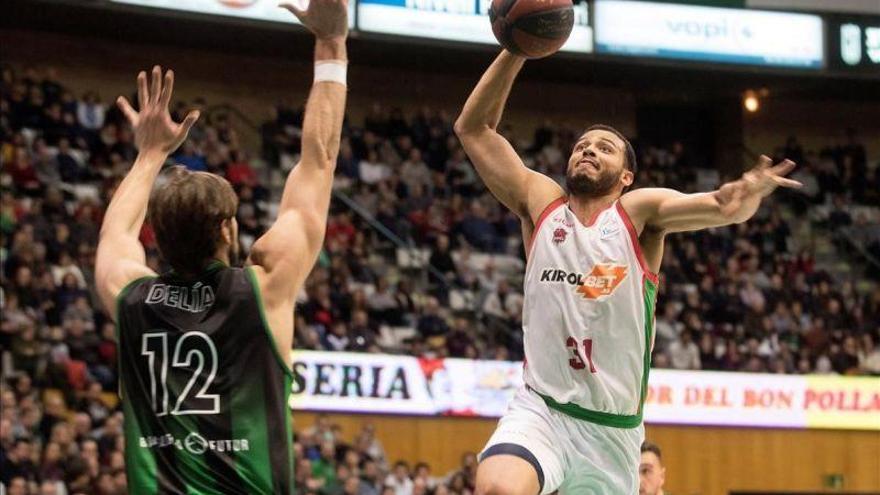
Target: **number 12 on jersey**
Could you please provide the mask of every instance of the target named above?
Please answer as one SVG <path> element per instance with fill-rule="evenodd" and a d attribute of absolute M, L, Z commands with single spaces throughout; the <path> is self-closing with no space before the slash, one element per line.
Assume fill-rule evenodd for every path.
<path fill-rule="evenodd" d="M 566 344 L 567 348 L 572 349 L 573 357 L 569 359 L 569 364 L 573 369 L 578 370 L 586 368 L 584 361 L 580 354 L 577 340 L 573 337 L 568 337 Z M 582 343 L 584 351 L 584 355 L 589 365 L 589 370 L 592 374 L 597 372 L 592 359 L 592 351 L 593 343 L 592 339 L 584 339 Z"/>
<path fill-rule="evenodd" d="M 184 376 L 189 375 L 186 384 L 180 392 L 176 400 L 172 399 L 173 406 L 170 415 L 205 414 L 216 414 L 220 412 L 220 395 L 208 393 L 218 370 L 218 353 L 215 345 L 209 336 L 202 332 L 190 331 L 178 337 L 173 353 L 169 356 L 168 332 L 146 333 L 142 335 L 142 355 L 146 357 L 150 378 L 150 390 L 153 409 L 157 416 L 169 414 L 169 403 L 168 376 L 170 370 L 177 375 Z M 204 380 L 201 387 L 196 387 L 196 383 L 200 378 Z"/>

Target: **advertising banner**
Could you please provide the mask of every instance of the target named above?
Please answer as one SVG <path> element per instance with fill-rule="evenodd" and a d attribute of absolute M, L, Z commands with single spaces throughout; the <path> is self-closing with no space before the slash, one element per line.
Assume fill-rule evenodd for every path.
<path fill-rule="evenodd" d="M 880 377 L 848 377 L 817 375 L 783 375 L 698 371 L 652 370 L 649 381 L 649 388 L 645 411 L 645 422 L 674 424 L 798 428 L 824 428 L 880 430 Z"/>
<path fill-rule="evenodd" d="M 880 3 L 876 0 L 835 0 L 831 1 L 825 0 L 745 0 L 746 7 L 753 8 L 773 9 L 790 11 L 797 10 L 813 12 L 822 12 L 864 14 L 880 15 Z"/>
<path fill-rule="evenodd" d="M 294 382 L 290 405 L 293 410 L 444 416 L 463 416 L 497 418 L 505 413 L 507 405 L 522 384 L 522 362 L 478 361 L 462 359 L 421 359 L 409 356 L 303 351 L 295 351 L 294 356 Z M 655 369 L 651 371 L 645 410 L 645 421 L 650 424 L 707 425 L 753 427 L 880 430 L 880 377 L 844 377 L 832 375 L 780 375 Z"/>
<path fill-rule="evenodd" d="M 478 361 L 463 359 L 420 359 L 409 356 L 303 351 L 294 351 L 294 390 L 290 403 L 293 409 L 317 411 L 341 411 L 412 414 L 501 417 L 516 390 L 522 385 L 522 364 L 517 362 L 495 361 Z"/>
<path fill-rule="evenodd" d="M 880 2 L 874 0 L 746 0 L 654 0 L 666 3 L 677 3 L 682 4 L 737 8 L 748 8 L 793 11 L 848 13 L 858 13 L 880 15 Z"/>
<path fill-rule="evenodd" d="M 824 40 L 822 19 L 815 15 L 678 5 L 650 2 L 611 0 L 597 0 L 595 6 L 596 52 L 638 56 L 707 61 L 725 63 L 816 69 L 824 67 Z"/>
<path fill-rule="evenodd" d="M 116 2 L 160 9 L 185 11 L 203 14 L 242 18 L 247 19 L 278 22 L 290 24 L 300 24 L 295 16 L 286 10 L 278 7 L 279 0 L 110 0 Z M 354 27 L 354 0 L 349 3 L 349 26 Z M 303 1 L 299 3 L 304 5 L 308 3 Z"/>
<path fill-rule="evenodd" d="M 358 4 L 358 28 L 363 31 L 444 40 L 490 44 L 498 44 L 492 32 L 488 14 L 491 0 L 360 0 Z M 575 5 L 575 24 L 569 39 L 562 49 L 564 51 L 587 53 L 592 51 L 593 35 L 590 25 L 588 6 L 584 0 Z"/>

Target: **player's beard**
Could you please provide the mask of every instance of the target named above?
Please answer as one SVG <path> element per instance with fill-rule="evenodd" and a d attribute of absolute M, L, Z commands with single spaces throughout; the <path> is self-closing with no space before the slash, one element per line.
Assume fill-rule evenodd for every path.
<path fill-rule="evenodd" d="M 604 196 L 612 191 L 619 181 L 623 171 L 603 170 L 595 180 L 591 178 L 585 173 L 578 173 L 574 171 L 569 172 L 566 176 L 566 188 L 570 196 L 600 197 Z"/>

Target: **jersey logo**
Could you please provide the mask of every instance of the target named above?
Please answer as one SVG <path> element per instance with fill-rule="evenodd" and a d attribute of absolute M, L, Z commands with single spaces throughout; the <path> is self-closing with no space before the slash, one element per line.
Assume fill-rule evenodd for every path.
<path fill-rule="evenodd" d="M 604 240 L 612 237 L 620 231 L 619 227 L 615 226 L 609 226 L 607 227 L 603 227 L 600 229 L 601 237 Z"/>
<path fill-rule="evenodd" d="M 561 224 L 566 227 L 569 228 L 574 228 L 575 224 L 571 221 L 564 217 L 557 217 L 553 219 L 553 222 Z"/>
<path fill-rule="evenodd" d="M 610 220 L 604 222 L 600 227 L 600 238 L 603 240 L 607 239 L 617 234 L 620 230 L 620 226 L 618 223 Z"/>
<path fill-rule="evenodd" d="M 587 274 L 566 271 L 561 269 L 549 268 L 542 270 L 539 280 L 542 283 L 564 283 L 576 287 L 576 291 L 586 299 L 595 299 L 612 294 L 627 275 L 628 269 L 626 265 L 610 263 L 596 264 L 591 271 Z"/>
<path fill-rule="evenodd" d="M 587 276 L 583 278 L 582 282 L 576 290 L 586 299 L 597 299 L 602 296 L 606 296 L 612 294 L 626 276 L 628 270 L 626 266 L 622 265 L 608 264 L 597 264 Z"/>
<path fill-rule="evenodd" d="M 565 229 L 560 227 L 553 231 L 553 240 L 552 238 L 553 243 L 558 245 L 562 243 L 566 240 L 568 233 Z"/>

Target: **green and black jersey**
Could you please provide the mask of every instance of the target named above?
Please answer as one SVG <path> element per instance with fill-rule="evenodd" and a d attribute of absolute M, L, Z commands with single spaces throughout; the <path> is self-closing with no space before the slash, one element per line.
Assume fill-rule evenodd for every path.
<path fill-rule="evenodd" d="M 172 273 L 134 281 L 123 290 L 118 299 L 117 324 L 122 401 L 125 415 L 126 467 L 130 493 L 139 495 L 288 494 L 293 490 L 293 462 L 291 420 L 288 405 L 292 374 L 286 360 L 279 354 L 265 319 L 259 287 L 251 269 L 230 268 L 216 261 L 199 278 L 183 280 Z"/>

